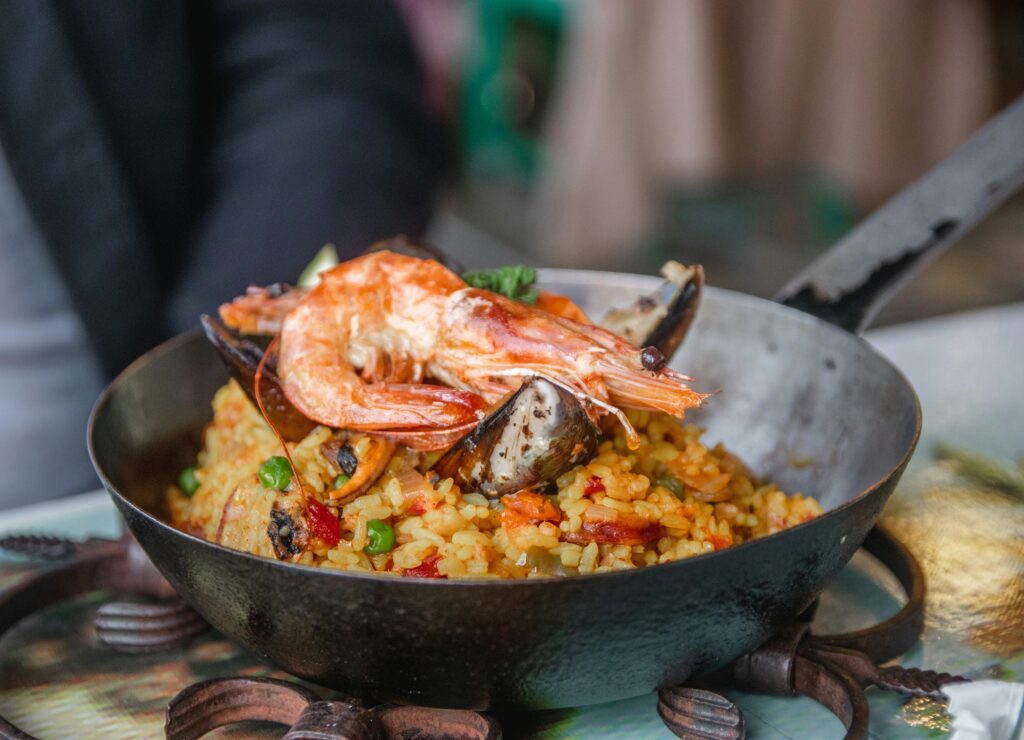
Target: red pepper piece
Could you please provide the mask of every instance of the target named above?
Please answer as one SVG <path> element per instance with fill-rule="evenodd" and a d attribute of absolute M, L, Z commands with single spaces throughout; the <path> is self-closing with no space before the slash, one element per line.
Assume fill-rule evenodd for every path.
<path fill-rule="evenodd" d="M 604 484 L 598 476 L 592 476 L 587 479 L 584 485 L 584 491 L 586 495 L 591 495 L 597 493 L 606 491 Z"/>
<path fill-rule="evenodd" d="M 313 497 L 309 497 L 307 506 L 309 519 L 310 530 L 313 535 L 332 547 L 340 541 L 340 522 L 330 511 L 326 506 Z"/>
<path fill-rule="evenodd" d="M 403 576 L 411 577 L 441 579 L 445 579 L 448 577 L 439 573 L 437 565 L 441 558 L 439 554 L 433 554 L 424 559 L 418 567 L 403 570 Z"/>

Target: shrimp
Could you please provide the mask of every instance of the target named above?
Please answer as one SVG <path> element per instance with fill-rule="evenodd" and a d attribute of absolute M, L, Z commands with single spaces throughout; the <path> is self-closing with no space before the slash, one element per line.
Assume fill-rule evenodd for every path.
<path fill-rule="evenodd" d="M 632 448 L 640 442 L 620 408 L 657 410 L 680 416 L 705 398 L 685 385 L 686 377 L 666 368 L 652 366 L 641 350 L 606 330 L 469 286 L 437 262 L 380 251 L 345 262 L 322 274 L 320 283 L 288 308 L 281 325 L 278 371 L 285 396 L 299 411 L 321 424 L 382 435 L 418 449 L 442 449 L 476 426 L 486 409 L 517 388 L 527 376 L 540 376 L 570 391 L 596 415 L 612 412 L 624 425 Z M 265 318 L 275 312 L 264 305 L 254 305 L 254 292 L 221 309 L 225 322 L 236 327 L 245 325 L 242 308 Z M 365 382 L 382 376 L 381 365 L 388 367 L 385 382 Z M 423 384 L 428 377 L 444 385 Z"/>

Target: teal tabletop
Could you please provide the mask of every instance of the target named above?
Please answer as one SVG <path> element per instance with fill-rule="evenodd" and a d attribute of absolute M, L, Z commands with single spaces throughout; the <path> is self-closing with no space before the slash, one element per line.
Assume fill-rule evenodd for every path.
<path fill-rule="evenodd" d="M 1024 383 L 1024 306 L 1017 305 L 940 318 L 872 332 L 868 339 L 899 366 L 915 386 L 924 408 L 923 435 L 914 459 L 883 517 L 888 527 L 920 560 L 928 581 L 926 629 L 916 647 L 900 659 L 903 664 L 977 677 L 1024 680 L 1024 443 Z M 163 710 L 172 695 L 194 681 L 219 675 L 284 676 L 217 634 L 207 634 L 181 649 L 150 656 L 119 656 L 96 643 L 88 617 L 104 596 L 95 595 L 48 610 L 24 621 L 0 642 L 0 713 L 39 738 L 134 738 L 162 736 Z M 615 703 L 505 719 L 505 737 L 524 735 L 551 738 L 673 738 L 655 712 L 656 696 L 650 695 Z M 832 633 L 869 626 L 898 610 L 903 594 L 893 578 L 868 555 L 859 553 L 822 596 L 813 629 Z M 58 502 L 0 513 L 0 532 L 44 532 L 78 538 L 119 535 L 119 520 L 105 493 L 95 492 Z M 742 708 L 750 739 L 843 737 L 842 724 L 810 699 L 766 697 L 729 690 L 726 695 Z M 872 738 L 945 737 L 950 721 L 942 702 L 869 689 Z M 0 554 L 0 589 L 16 582 L 40 563 Z M 280 728 L 250 724 L 218 732 L 217 737 L 280 737 Z"/>

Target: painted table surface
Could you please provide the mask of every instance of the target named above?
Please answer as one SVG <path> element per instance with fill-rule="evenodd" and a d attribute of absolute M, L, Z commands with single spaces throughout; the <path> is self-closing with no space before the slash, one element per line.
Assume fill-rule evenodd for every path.
<path fill-rule="evenodd" d="M 923 437 L 913 461 L 885 514 L 885 522 L 917 554 L 929 579 L 927 628 L 920 643 L 902 659 L 905 664 L 981 677 L 1024 680 L 1024 463 L 1024 383 L 1024 304 L 918 322 L 871 333 L 870 340 L 902 368 L 919 393 L 924 411 Z M 40 738 L 77 737 L 129 738 L 161 736 L 165 702 L 182 687 L 202 678 L 240 674 L 282 676 L 215 633 L 199 638 L 186 648 L 153 656 L 119 656 L 96 644 L 88 618 L 101 597 L 91 597 L 29 618 L 0 644 L 0 712 Z M 502 717 L 506 736 L 672 738 L 656 714 L 654 694 L 615 703 L 540 715 Z M 835 633 L 868 625 L 896 611 L 901 594 L 898 586 L 868 555 L 858 554 L 822 597 L 814 628 Z M 809 699 L 764 697 L 734 691 L 728 695 L 744 709 L 749 738 L 841 738 L 844 729 L 832 715 Z M 120 527 L 114 510 L 104 493 L 93 493 L 39 507 L 0 513 L 0 531 L 42 531 L 76 537 L 117 535 Z M 870 690 L 872 738 L 944 737 L 950 723 L 941 703 Z M 10 557 L 0 560 L 0 589 L 38 564 Z M 219 737 L 279 737 L 280 727 L 247 725 L 219 733 Z"/>

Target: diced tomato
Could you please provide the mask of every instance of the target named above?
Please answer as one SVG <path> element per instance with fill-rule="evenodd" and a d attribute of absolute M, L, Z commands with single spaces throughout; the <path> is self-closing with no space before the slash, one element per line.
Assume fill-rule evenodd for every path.
<path fill-rule="evenodd" d="M 426 505 L 423 497 L 417 497 L 407 509 L 407 513 L 411 515 L 421 515 L 427 511 Z"/>
<path fill-rule="evenodd" d="M 586 481 L 584 485 L 584 491 L 586 495 L 591 495 L 597 493 L 606 491 L 604 484 L 598 476 L 591 476 Z"/>
<path fill-rule="evenodd" d="M 731 537 L 718 535 L 708 532 L 706 532 L 707 539 L 712 545 L 716 551 L 732 546 L 733 542 Z"/>
<path fill-rule="evenodd" d="M 313 497 L 309 497 L 307 503 L 310 531 L 313 535 L 332 547 L 340 541 L 340 522 L 330 511 L 327 507 Z"/>
<path fill-rule="evenodd" d="M 544 521 L 556 523 L 560 522 L 562 517 L 561 512 L 549 499 L 542 495 L 528 489 L 525 489 L 514 494 L 502 497 L 501 501 L 505 505 L 505 509 L 502 513 L 502 525 L 508 529 L 531 523 L 535 524 Z"/>
<path fill-rule="evenodd" d="M 403 570 L 402 575 L 408 577 L 428 578 L 439 579 L 445 579 L 448 577 L 439 573 L 437 565 L 441 558 L 439 554 L 433 554 L 424 559 L 418 567 Z"/>

